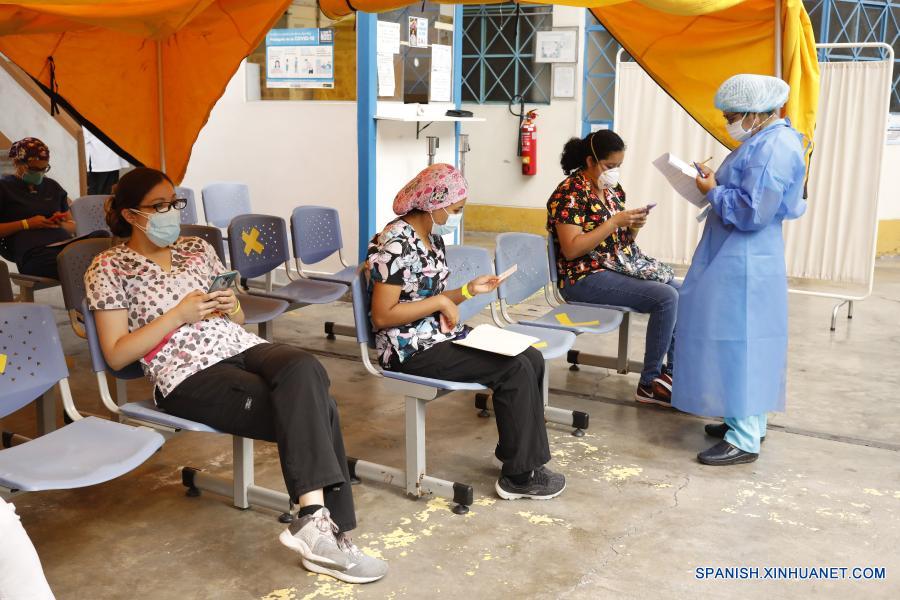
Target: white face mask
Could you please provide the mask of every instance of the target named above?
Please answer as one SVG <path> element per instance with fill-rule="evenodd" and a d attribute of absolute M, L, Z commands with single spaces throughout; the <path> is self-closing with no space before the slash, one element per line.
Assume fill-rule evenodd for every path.
<path fill-rule="evenodd" d="M 611 189 L 617 187 L 620 181 L 620 170 L 619 167 L 608 169 L 606 171 L 602 172 L 599 178 L 604 187 Z"/>
<path fill-rule="evenodd" d="M 752 133 L 752 126 L 750 131 L 744 129 L 742 124 L 746 116 L 746 114 L 740 118 L 731 123 L 726 123 L 726 130 L 729 136 L 737 142 L 741 142 L 747 139 Z"/>
<path fill-rule="evenodd" d="M 774 113 L 761 122 L 753 124 L 749 130 L 745 130 L 742 124 L 746 116 L 746 112 L 741 118 L 736 120 L 735 122 L 726 124 L 726 130 L 731 138 L 738 142 L 743 142 L 759 130 L 776 115 Z"/>
<path fill-rule="evenodd" d="M 441 209 L 448 213 L 448 218 L 447 222 L 443 224 L 439 224 L 434 221 L 432 213 L 429 213 L 433 222 L 432 233 L 435 235 L 442 236 L 452 234 L 460 225 L 462 217 L 462 213 L 450 214 L 445 208 Z"/>

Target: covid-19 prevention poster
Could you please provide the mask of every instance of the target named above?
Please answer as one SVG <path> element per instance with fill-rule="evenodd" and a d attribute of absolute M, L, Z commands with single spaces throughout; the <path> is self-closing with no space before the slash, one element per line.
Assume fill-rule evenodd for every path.
<path fill-rule="evenodd" d="M 270 88 L 334 88 L 334 30 L 329 28 L 300 28 L 296 29 L 273 29 L 266 35 L 266 85 Z"/>

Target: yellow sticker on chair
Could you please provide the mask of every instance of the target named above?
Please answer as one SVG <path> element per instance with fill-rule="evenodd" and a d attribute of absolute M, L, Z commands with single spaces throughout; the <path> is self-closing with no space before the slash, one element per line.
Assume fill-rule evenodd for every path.
<path fill-rule="evenodd" d="M 7 362 L 7 355 L 5 354 L 0 354 L 0 374 L 4 374 Z"/>
<path fill-rule="evenodd" d="M 258 240 L 260 233 L 256 227 L 254 227 L 248 232 L 242 230 L 241 237 L 245 244 L 244 247 L 244 253 L 247 257 L 253 252 L 260 254 L 262 254 L 264 250 L 264 246 Z"/>
<path fill-rule="evenodd" d="M 572 322 L 567 313 L 562 313 L 555 315 L 558 322 L 563 325 L 568 326 L 596 326 L 600 325 L 600 321 L 596 320 L 581 322 Z"/>
<path fill-rule="evenodd" d="M 544 341 L 538 341 L 540 342 L 533 343 L 531 346 L 536 349 L 546 348 L 548 345 L 548 343 Z"/>

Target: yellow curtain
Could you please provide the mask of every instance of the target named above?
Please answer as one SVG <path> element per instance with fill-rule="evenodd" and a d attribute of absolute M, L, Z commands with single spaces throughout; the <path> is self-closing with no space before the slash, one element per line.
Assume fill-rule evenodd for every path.
<path fill-rule="evenodd" d="M 168 174 L 177 182 L 183 178 L 195 139 L 243 58 L 255 48 L 289 4 L 291 0 L 102 0 L 49 3 L 37 0 L 0 4 L 0 52 L 45 86 L 50 87 L 50 70 L 47 58 L 52 55 L 60 97 L 128 154 L 147 166 L 159 167 L 163 141 Z M 160 122 L 160 98 L 163 117 Z"/>

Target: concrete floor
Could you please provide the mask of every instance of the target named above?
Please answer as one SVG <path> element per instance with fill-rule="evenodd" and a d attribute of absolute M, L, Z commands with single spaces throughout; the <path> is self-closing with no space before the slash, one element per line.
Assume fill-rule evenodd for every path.
<path fill-rule="evenodd" d="M 787 413 L 773 416 L 763 454 L 757 463 L 728 468 L 701 467 L 693 455 L 713 442 L 702 433 L 703 419 L 637 404 L 631 400 L 637 378 L 590 367 L 571 373 L 563 360 L 553 363 L 551 402 L 591 413 L 591 427 L 584 438 L 573 438 L 565 427 L 550 426 L 553 467 L 568 475 L 568 490 L 551 502 L 498 502 L 492 490 L 496 471 L 488 460 L 497 438 L 494 421 L 477 417 L 469 394 L 455 394 L 431 404 L 428 414 L 428 470 L 437 476 L 474 485 L 477 500 L 468 516 L 456 516 L 444 500 L 412 501 L 395 488 L 369 482 L 354 488 L 360 524 L 354 536 L 359 546 L 390 561 L 391 572 L 382 582 L 354 587 L 303 571 L 296 556 L 276 542 L 281 526 L 272 511 L 235 509 L 217 495 L 187 498 L 180 483 L 180 467 L 190 465 L 229 475 L 231 441 L 227 436 L 188 433 L 172 438 L 149 462 L 121 479 L 87 489 L 21 495 L 14 500 L 58 598 L 246 599 L 453 597 L 486 598 L 764 598 L 900 598 L 900 421 L 896 417 L 900 377 L 892 359 L 900 350 L 900 260 L 879 261 L 874 296 L 856 305 L 853 321 L 840 320 L 836 334 L 828 331 L 831 301 L 791 295 L 789 400 Z M 400 467 L 403 460 L 403 402 L 361 368 L 354 340 L 326 341 L 320 331 L 324 320 L 353 323 L 348 304 L 303 309 L 278 319 L 274 336 L 318 353 L 332 377 L 332 391 L 340 406 L 349 455 Z M 885 581 L 740 581 L 695 579 L 695 568 L 708 567 L 884 567 Z M 83 341 L 73 335 L 61 310 L 58 314 L 76 401 L 81 409 L 102 414 Z M 257 442 L 257 482 L 278 489 L 282 486 L 275 446 Z M 0 422 L 2 429 L 34 434 L 34 410 L 29 407 Z M 617 336 L 578 338 L 579 349 L 613 353 Z M 642 352 L 645 319 L 639 318 L 632 332 L 636 353 Z M 132 399 L 149 391 L 143 381 L 128 385 Z M 55 292 L 40 292 L 39 301 L 62 305 Z"/>

